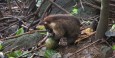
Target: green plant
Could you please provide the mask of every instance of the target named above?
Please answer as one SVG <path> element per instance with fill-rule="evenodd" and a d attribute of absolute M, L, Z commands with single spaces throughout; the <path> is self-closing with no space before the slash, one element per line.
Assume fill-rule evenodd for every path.
<path fill-rule="evenodd" d="M 24 33 L 24 31 L 23 27 L 19 29 L 18 30 L 16 33 L 16 35 L 19 35 Z"/>

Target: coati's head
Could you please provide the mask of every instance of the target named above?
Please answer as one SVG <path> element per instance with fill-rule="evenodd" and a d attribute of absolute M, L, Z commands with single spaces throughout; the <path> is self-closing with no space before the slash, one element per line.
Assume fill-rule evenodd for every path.
<path fill-rule="evenodd" d="M 53 33 L 52 24 L 52 20 L 51 19 L 53 18 L 46 17 L 45 19 L 44 17 L 43 23 L 45 27 L 47 32 L 52 33 Z"/>

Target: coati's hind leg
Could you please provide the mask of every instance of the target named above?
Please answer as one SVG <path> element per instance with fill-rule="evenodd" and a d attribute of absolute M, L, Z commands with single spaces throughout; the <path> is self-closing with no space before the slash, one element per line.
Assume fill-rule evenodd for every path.
<path fill-rule="evenodd" d="M 74 36 L 68 36 L 67 39 L 67 45 L 74 45 L 78 35 Z"/>

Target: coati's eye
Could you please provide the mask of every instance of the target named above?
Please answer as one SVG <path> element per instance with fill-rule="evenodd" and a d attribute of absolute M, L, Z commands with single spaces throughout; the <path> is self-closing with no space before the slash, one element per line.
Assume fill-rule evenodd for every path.
<path fill-rule="evenodd" d="M 52 33 L 53 31 L 48 24 L 44 24 L 45 27 L 47 32 Z M 47 22 L 46 21 L 46 23 L 47 23 Z"/>
<path fill-rule="evenodd" d="M 44 24 L 47 24 L 47 22 L 44 22 Z"/>

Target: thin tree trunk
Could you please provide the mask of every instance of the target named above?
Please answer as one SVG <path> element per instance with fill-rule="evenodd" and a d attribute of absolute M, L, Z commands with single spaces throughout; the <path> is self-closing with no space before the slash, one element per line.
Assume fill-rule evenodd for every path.
<path fill-rule="evenodd" d="M 100 39 L 104 37 L 106 30 L 107 32 L 108 27 L 108 23 L 109 11 L 109 0 L 101 0 L 101 10 L 99 23 L 97 27 L 95 38 L 98 39 Z"/>

